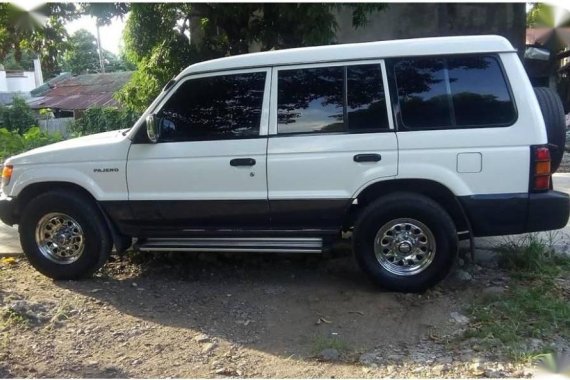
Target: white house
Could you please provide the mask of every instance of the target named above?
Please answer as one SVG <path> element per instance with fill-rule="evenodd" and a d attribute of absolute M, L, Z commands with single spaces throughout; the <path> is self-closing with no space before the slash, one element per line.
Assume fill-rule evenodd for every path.
<path fill-rule="evenodd" d="M 14 95 L 18 95 L 26 98 L 30 97 L 30 91 L 40 86 L 44 82 L 39 59 L 34 59 L 34 71 L 6 71 L 0 64 L 0 100 L 4 103 L 9 103 Z"/>

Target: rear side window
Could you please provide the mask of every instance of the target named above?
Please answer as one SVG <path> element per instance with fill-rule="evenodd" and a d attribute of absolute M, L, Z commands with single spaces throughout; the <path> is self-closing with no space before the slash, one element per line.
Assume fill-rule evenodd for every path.
<path fill-rule="evenodd" d="M 194 141 L 245 138 L 252 138 L 259 135 L 260 124 L 266 73 L 247 73 L 206 77 L 187 80 L 181 85 L 156 115 L 161 126 L 161 141 L 166 142 Z"/>
<path fill-rule="evenodd" d="M 389 129 L 380 64 L 370 64 L 368 65 L 358 65 L 286 70 L 278 70 L 278 107 L 277 118 L 279 134 L 346 132 L 371 132 Z"/>
<path fill-rule="evenodd" d="M 402 124 L 409 129 L 432 129 L 498 127 L 511 125 L 516 119 L 516 110 L 502 70 L 497 58 L 493 56 L 456 56 L 451 57 L 409 58 L 396 60 L 394 66 L 395 77 Z"/>
<path fill-rule="evenodd" d="M 460 126 L 506 125 L 514 121 L 515 117 L 514 105 L 509 93 L 506 81 L 496 57 L 469 57 L 467 58 L 451 58 L 447 60 L 448 64 L 449 80 L 456 122 Z"/>

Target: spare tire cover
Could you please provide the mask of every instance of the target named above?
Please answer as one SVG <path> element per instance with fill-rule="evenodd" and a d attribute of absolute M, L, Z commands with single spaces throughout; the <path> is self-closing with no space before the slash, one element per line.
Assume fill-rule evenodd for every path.
<path fill-rule="evenodd" d="M 553 174 L 560 165 L 564 153 L 566 138 L 566 131 L 565 116 L 563 106 L 559 96 L 555 91 L 545 87 L 536 87 L 534 90 L 544 119 L 551 156 L 551 170 Z"/>

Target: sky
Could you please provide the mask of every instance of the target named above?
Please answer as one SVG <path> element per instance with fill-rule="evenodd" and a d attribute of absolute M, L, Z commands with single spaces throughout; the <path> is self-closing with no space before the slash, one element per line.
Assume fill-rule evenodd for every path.
<path fill-rule="evenodd" d="M 100 28 L 102 48 L 116 54 L 120 52 L 122 44 L 122 34 L 126 20 L 125 16 L 122 21 L 120 18 L 115 18 L 109 26 L 103 26 Z M 80 29 L 85 29 L 97 37 L 96 23 L 95 18 L 87 16 L 83 16 L 76 20 L 69 22 L 65 25 L 66 29 L 70 35 Z"/>

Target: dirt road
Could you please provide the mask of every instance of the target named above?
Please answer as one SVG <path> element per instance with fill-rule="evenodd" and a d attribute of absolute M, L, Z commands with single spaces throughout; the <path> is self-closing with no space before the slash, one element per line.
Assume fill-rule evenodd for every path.
<path fill-rule="evenodd" d="M 24 260 L 0 268 L 0 308 L 4 314 L 0 330 L 0 377 L 369 377 L 392 376 L 402 377 L 527 376 L 530 369 L 511 364 L 500 353 L 480 352 L 476 341 L 463 339 L 462 334 L 467 324 L 464 308 L 476 293 L 504 287 L 507 280 L 489 257 L 466 270 L 460 269 L 441 285 L 423 295 L 387 293 L 371 285 L 348 256 L 334 258 L 320 256 L 179 255 L 131 258 L 111 262 L 94 279 L 78 282 L 54 282 L 35 272 Z"/>

